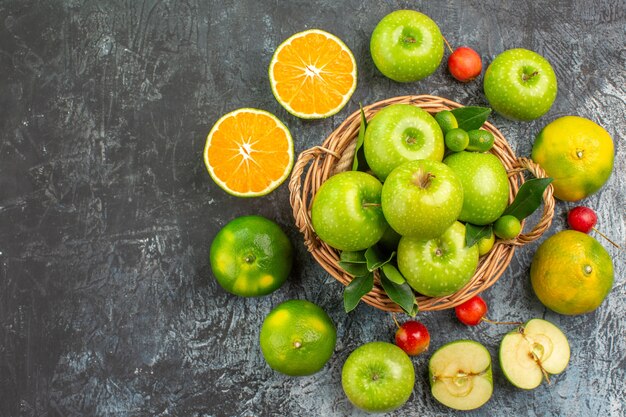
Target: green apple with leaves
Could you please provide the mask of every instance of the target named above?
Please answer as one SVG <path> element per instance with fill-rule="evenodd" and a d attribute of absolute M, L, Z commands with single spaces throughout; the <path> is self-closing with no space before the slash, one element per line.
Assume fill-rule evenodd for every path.
<path fill-rule="evenodd" d="M 350 402 L 361 409 L 370 412 L 387 412 L 395 410 L 407 402 L 413 390 L 415 379 L 415 372 L 413 364 L 409 357 L 402 349 L 395 345 L 387 342 L 370 342 L 359 347 L 350 354 L 343 366 L 341 375 L 343 389 Z"/>
<path fill-rule="evenodd" d="M 373 61 L 382 74 L 397 82 L 411 82 L 420 80 L 432 74 L 438 67 L 443 57 L 444 49 L 444 41 L 438 25 L 428 16 L 414 10 L 397 10 L 384 17 L 376 26 L 371 36 L 370 49 Z"/>
<path fill-rule="evenodd" d="M 463 189 L 461 183 L 454 172 L 447 166 L 441 162 L 424 159 L 406 162 L 394 169 L 383 184 L 381 196 L 381 202 L 384 215 L 390 226 L 402 236 L 410 236 L 426 240 L 440 236 L 456 221 L 461 211 L 463 203 Z"/>
<path fill-rule="evenodd" d="M 526 49 L 518 48 L 505 51 L 498 55 L 486 70 L 484 77 L 484 92 L 492 108 L 503 116 L 513 120 L 526 121 L 533 120 L 545 114 L 551 107 L 557 95 L 558 84 L 555 73 L 550 63 L 538 53 Z"/>
<path fill-rule="evenodd" d="M 419 107 L 407 104 L 394 104 L 381 109 L 369 122 L 365 134 L 363 146 L 365 158 L 370 168 L 378 178 L 384 181 L 394 168 L 409 160 L 428 159 L 439 161 L 443 159 L 445 149 L 442 131 L 435 119 L 427 112 Z"/>
<path fill-rule="evenodd" d="M 459 216 L 459 220 L 477 225 L 487 225 L 497 220 L 507 208 L 509 196 L 509 183 L 507 173 L 501 161 L 494 155 L 490 153 L 481 153 L 464 151 L 451 154 L 442 161 L 456 174 L 462 184 L 463 192 L 463 206 Z"/>
<path fill-rule="evenodd" d="M 419 293 L 431 297 L 440 297 L 452 294 L 460 289 L 469 281 L 476 271 L 479 259 L 479 252 L 477 244 L 467 248 L 465 241 L 466 227 L 461 222 L 455 222 L 439 237 L 427 240 L 411 237 L 403 236 L 398 245 L 397 256 L 398 268 L 410 286 Z"/>
<path fill-rule="evenodd" d="M 345 251 L 356 251 L 366 249 L 380 240 L 388 226 L 383 215 L 381 204 L 381 197 L 382 185 L 378 179 L 368 173 L 357 171 L 347 171 L 332 176 L 321 185 L 314 198 L 311 210 L 312 226 L 319 238 L 334 248 Z"/>

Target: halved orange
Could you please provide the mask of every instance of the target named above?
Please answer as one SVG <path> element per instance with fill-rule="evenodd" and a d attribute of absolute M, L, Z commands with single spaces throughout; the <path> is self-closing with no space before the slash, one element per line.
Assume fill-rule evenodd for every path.
<path fill-rule="evenodd" d="M 275 116 L 267 111 L 250 108 L 241 108 L 222 116 L 214 125 L 207 137 L 204 152 L 204 161 L 207 169 L 213 180 L 226 192 L 239 197 L 251 197 L 265 195 L 277 188 L 288 176 L 292 168 L 294 160 L 294 147 L 292 137 L 286 126 Z"/>
<path fill-rule="evenodd" d="M 292 35 L 278 47 L 274 54 L 269 67 L 269 76 L 272 90 L 278 102 L 290 113 L 300 118 L 313 119 L 328 117 L 340 111 L 348 101 L 356 88 L 357 78 L 356 62 L 350 49 L 336 36 L 318 29 L 312 29 Z"/>

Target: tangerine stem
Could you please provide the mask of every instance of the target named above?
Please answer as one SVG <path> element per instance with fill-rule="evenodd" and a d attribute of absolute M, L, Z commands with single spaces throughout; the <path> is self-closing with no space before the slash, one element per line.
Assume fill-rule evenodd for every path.
<path fill-rule="evenodd" d="M 621 247 L 617 244 L 614 242 L 604 234 L 594 227 L 592 227 L 593 230 L 599 234 L 610 243 L 614 246 L 619 249 L 621 249 Z"/>
<path fill-rule="evenodd" d="M 524 324 L 521 322 L 510 322 L 496 321 L 485 318 L 487 317 L 482 317 L 481 320 L 491 324 L 502 325 L 519 325 Z"/>
<path fill-rule="evenodd" d="M 453 53 L 454 52 L 451 46 L 447 40 L 443 35 L 442 37 L 444 41 L 451 53 Z"/>

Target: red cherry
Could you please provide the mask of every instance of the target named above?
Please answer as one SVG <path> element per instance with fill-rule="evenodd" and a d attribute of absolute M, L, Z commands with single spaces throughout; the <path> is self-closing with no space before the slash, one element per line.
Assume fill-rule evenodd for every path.
<path fill-rule="evenodd" d="M 417 321 L 407 321 L 400 325 L 395 335 L 395 341 L 397 345 L 409 355 L 414 356 L 420 354 L 428 349 L 430 341 L 430 335 L 425 325 Z"/>
<path fill-rule="evenodd" d="M 464 324 L 472 326 L 478 325 L 484 318 L 488 309 L 484 300 L 479 296 L 475 296 L 465 302 L 455 307 L 455 312 L 458 319 Z"/>
<path fill-rule="evenodd" d="M 452 76 L 459 81 L 464 82 L 468 82 L 474 79 L 480 75 L 482 70 L 482 61 L 480 55 L 470 47 L 459 47 L 448 57 L 448 67 Z"/>
<path fill-rule="evenodd" d="M 569 225 L 571 229 L 585 233 L 589 233 L 593 229 L 597 222 L 597 216 L 594 211 L 590 208 L 583 206 L 579 206 L 572 209 L 568 212 L 567 219 Z"/>

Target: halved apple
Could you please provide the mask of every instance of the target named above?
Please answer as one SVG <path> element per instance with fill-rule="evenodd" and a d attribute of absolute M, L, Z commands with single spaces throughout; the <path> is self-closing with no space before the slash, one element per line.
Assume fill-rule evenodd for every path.
<path fill-rule="evenodd" d="M 485 404 L 492 397 L 493 389 L 491 358 L 490 353 L 484 346 L 477 342 L 469 340 L 458 340 L 447 344 L 438 349 L 431 357 L 429 363 L 429 377 L 432 394 L 438 401 L 447 406 L 459 410 L 470 410 L 478 408 Z"/>
<path fill-rule="evenodd" d="M 567 339 L 563 332 L 555 325 L 543 319 L 531 319 L 530 321 L 504 336 L 500 346 L 499 357 L 502 370 L 507 379 L 514 385 L 523 389 L 533 389 L 540 385 L 544 378 L 549 381 L 549 374 L 558 374 L 564 371 L 570 360 L 570 347 Z"/>

